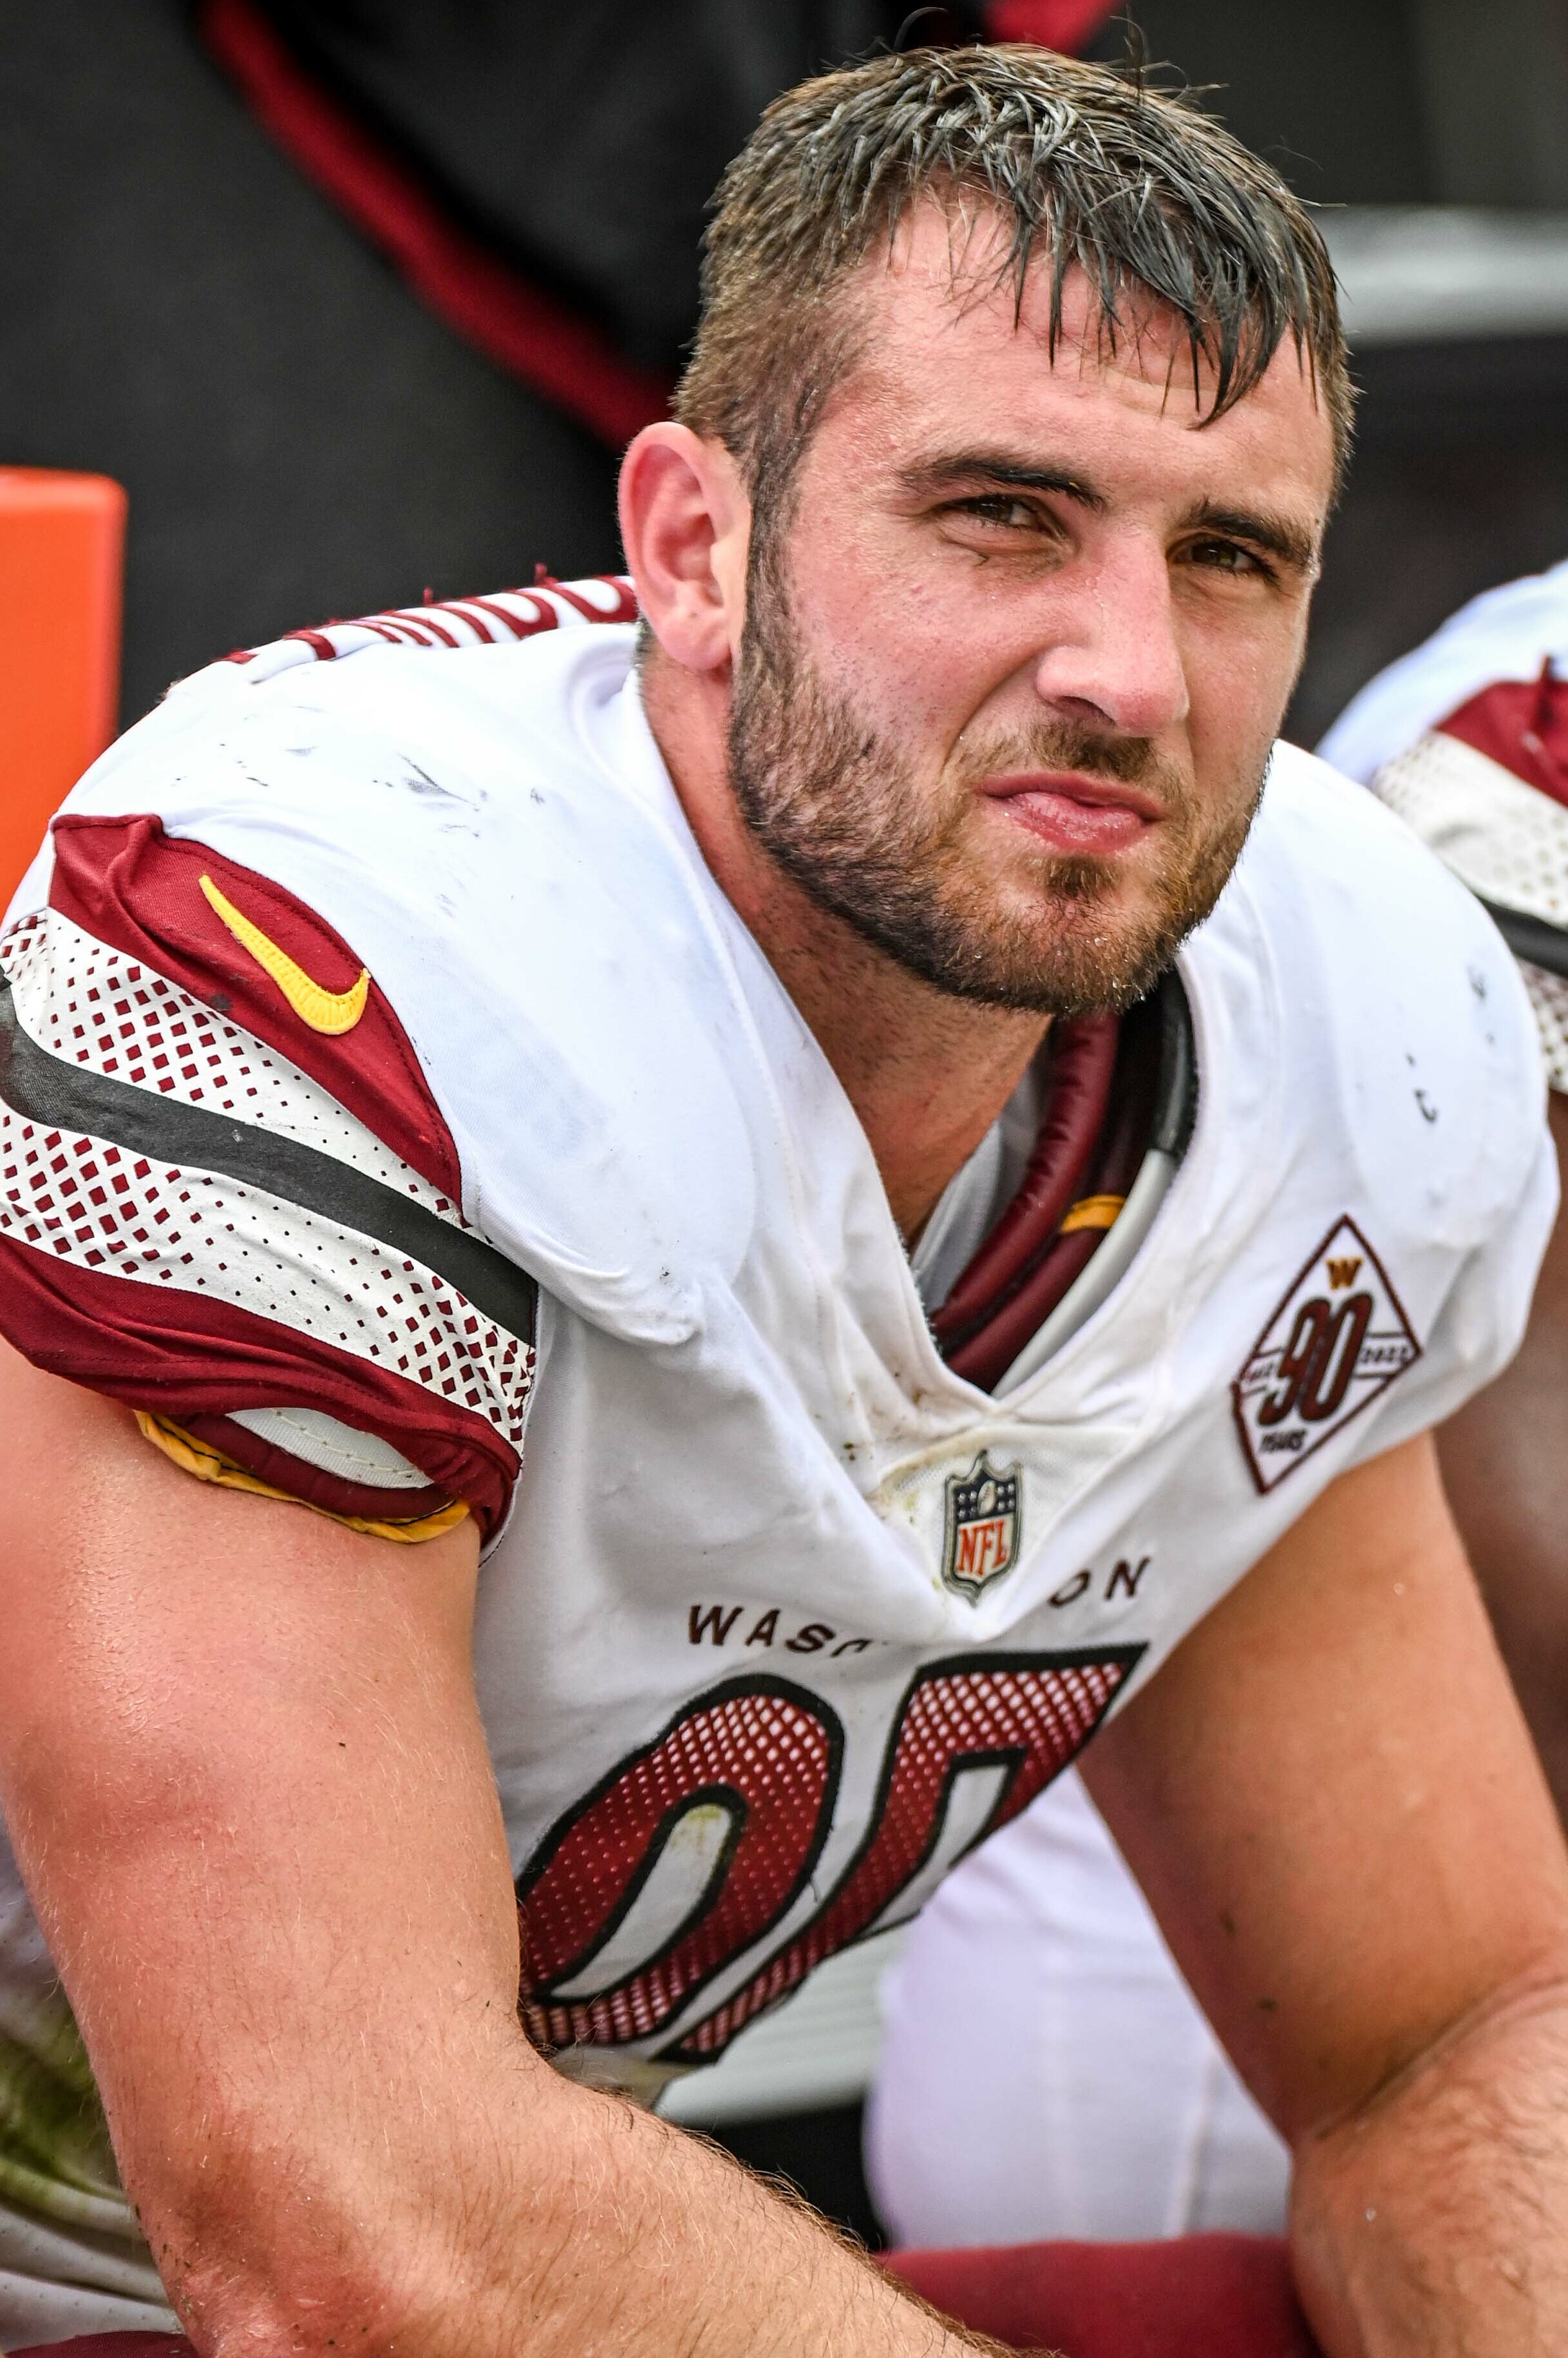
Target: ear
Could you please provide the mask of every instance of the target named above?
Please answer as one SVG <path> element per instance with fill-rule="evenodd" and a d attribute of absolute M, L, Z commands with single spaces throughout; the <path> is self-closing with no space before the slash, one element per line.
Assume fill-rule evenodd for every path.
<path fill-rule="evenodd" d="M 751 508 L 738 471 L 725 447 L 673 422 L 660 422 L 639 432 L 626 452 L 620 476 L 619 510 L 623 547 L 643 615 L 664 651 L 691 672 L 712 672 L 728 666 L 738 652 L 742 629 Z"/>

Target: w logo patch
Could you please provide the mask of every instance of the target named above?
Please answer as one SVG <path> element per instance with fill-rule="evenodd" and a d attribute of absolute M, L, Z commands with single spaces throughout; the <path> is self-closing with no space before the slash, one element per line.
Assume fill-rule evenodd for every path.
<path fill-rule="evenodd" d="M 1259 1491 L 1267 1491 L 1371 1402 L 1420 1356 L 1422 1350 L 1387 1273 L 1355 1224 L 1346 1216 L 1330 1230 L 1281 1299 L 1232 1387 L 1234 1412 L 1243 1449 Z"/>

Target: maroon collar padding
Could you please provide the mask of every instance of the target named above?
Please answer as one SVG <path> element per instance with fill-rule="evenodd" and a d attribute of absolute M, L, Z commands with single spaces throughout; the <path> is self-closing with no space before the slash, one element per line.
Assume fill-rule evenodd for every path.
<path fill-rule="evenodd" d="M 1080 1180 L 1099 1139 L 1108 1106 L 1119 1033 L 1118 1017 L 1097 1015 L 1061 1022 L 1054 1034 L 1049 1098 L 1041 1128 L 1017 1195 L 960 1275 L 931 1323 L 938 1342 L 956 1365 L 956 1348 L 1047 1249 L 1066 1209 L 1080 1191 Z"/>
<path fill-rule="evenodd" d="M 1018 1289 L 959 1346 L 946 1355 L 952 1372 L 987 1390 L 993 1390 L 1082 1272 L 1108 1231 L 1085 1228 L 1053 1238 L 1034 1270 Z"/>
<path fill-rule="evenodd" d="M 197 2358 L 192 2345 L 182 2335 L 130 2330 L 84 2335 L 49 2344 L 28 2345 L 26 2350 L 14 2351 L 11 2358 Z"/>

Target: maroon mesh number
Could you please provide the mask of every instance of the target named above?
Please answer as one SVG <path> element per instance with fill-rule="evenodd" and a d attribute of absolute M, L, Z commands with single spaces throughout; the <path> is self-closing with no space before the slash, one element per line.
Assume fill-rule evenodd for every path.
<path fill-rule="evenodd" d="M 969 1657 L 927 1667 L 913 1681 L 889 1741 L 876 1805 L 866 1839 L 819 1912 L 743 1985 L 667 2050 L 670 2060 L 710 2062 L 755 2016 L 791 1992 L 817 1965 L 880 1923 L 929 1859 L 938 1841 L 957 1773 L 963 1768 L 1001 1762 L 1009 1773 L 976 1842 L 1022 1810 L 1082 1748 L 1144 1649 L 1135 1645 L 1103 1649 L 1081 1657 Z"/>
<path fill-rule="evenodd" d="M 553 1832 L 518 1890 L 523 1931 L 525 2019 L 542 2044 L 623 2043 L 649 2036 L 709 1979 L 763 1936 L 796 1899 L 827 1837 L 838 1779 L 843 1737 L 837 1717 L 819 1700 L 786 1682 L 759 1677 L 731 1681 L 692 1702 L 656 1740 L 624 1762 Z M 552 1999 L 551 1990 L 579 1974 L 627 1915 L 682 1820 L 703 1804 L 719 1806 L 731 1818 L 729 1838 L 693 1913 L 653 1956 L 601 1991 L 585 1998 Z"/>

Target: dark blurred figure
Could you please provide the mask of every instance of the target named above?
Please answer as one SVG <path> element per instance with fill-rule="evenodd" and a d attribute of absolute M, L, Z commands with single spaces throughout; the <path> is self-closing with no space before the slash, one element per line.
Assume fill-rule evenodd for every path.
<path fill-rule="evenodd" d="M 176 676 L 222 650 L 306 622 L 517 579 L 613 567 L 612 450 L 660 402 L 693 316 L 702 209 L 719 170 L 773 92 L 813 67 L 901 39 L 1033 38 L 1118 56 L 1130 38 L 1114 0 L 964 0 L 913 11 L 901 0 L 599 0 L 553 12 L 470 0 L 155 0 L 131 10 L 59 0 L 49 8 L 0 10 L 0 189 L 8 229 L 0 266 L 0 461 L 108 471 L 132 493 L 124 713 L 133 718 Z M 1141 40 L 1314 197 L 1356 203 L 1554 202 L 1568 77 L 1543 0 L 1500 0 L 1485 36 L 1429 0 L 1138 0 Z M 1537 336 L 1368 348 L 1359 459 L 1336 530 L 1292 733 L 1309 742 L 1363 679 L 1485 583 L 1547 563 L 1568 540 L 1568 337 Z M 1501 70 L 1504 54 L 1530 59 L 1528 94 Z"/>
<path fill-rule="evenodd" d="M 356 233 L 308 187 L 250 120 L 238 96 L 199 49 L 183 9 L 168 0 L 123 9 L 60 0 L 48 8 L 0 10 L 0 82 L 6 119 L 0 164 L 7 230 L 0 268 L 0 451 L 8 462 L 101 469 L 131 493 L 124 712 L 134 718 L 178 674 L 238 643 L 319 616 L 514 577 L 540 557 L 559 569 L 600 569 L 614 561 L 613 459 L 592 437 L 480 359 L 423 309 Z"/>
<path fill-rule="evenodd" d="M 671 379 L 697 317 L 698 241 L 713 186 L 771 100 L 812 68 L 895 44 L 912 9 L 902 0 L 596 0 L 550 11 L 469 0 L 210 0 L 195 19 L 201 38 L 246 80 L 261 103 L 281 77 L 268 71 L 257 26 L 272 30 L 318 92 L 384 143 L 457 223 L 530 278 L 593 319 L 625 359 Z M 989 10 L 963 4 L 917 11 L 917 38 L 984 38 Z M 285 136 L 301 125 L 293 109 L 276 126 Z"/>
<path fill-rule="evenodd" d="M 567 575 L 615 564 L 614 445 L 657 408 L 695 308 L 697 237 L 712 182 L 770 96 L 809 69 L 897 36 L 906 7 L 857 0 L 785 6 L 714 0 L 540 11 L 467 0 L 305 0 L 267 9 L 151 0 L 125 10 L 59 0 L 49 8 L 0 10 L 0 190 L 7 228 L 0 266 L 0 461 L 104 471 L 132 495 L 124 713 L 134 718 L 178 675 L 231 646 L 330 615 L 530 578 L 536 561 Z M 533 340 L 535 370 L 495 364 L 510 301 Z M 1105 10 L 1047 0 L 1032 15 L 1065 24 Z M 955 37 L 980 30 L 979 10 L 936 12 Z"/>

